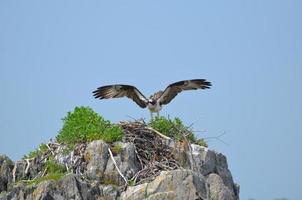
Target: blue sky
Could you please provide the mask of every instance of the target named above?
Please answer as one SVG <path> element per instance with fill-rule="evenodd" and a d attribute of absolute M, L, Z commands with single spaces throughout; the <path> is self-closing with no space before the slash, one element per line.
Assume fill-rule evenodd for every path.
<path fill-rule="evenodd" d="M 140 108 L 128 99 L 119 99 L 108 101 L 95 100 L 91 94 L 94 89 L 104 84 L 122 83 L 135 85 L 147 96 L 160 89 L 164 89 L 169 83 L 185 79 L 198 78 L 205 78 L 213 83 L 213 89 L 205 91 L 185 92 L 176 97 L 169 105 L 163 108 L 161 115 L 181 118 L 188 124 L 194 123 L 194 128 L 200 137 L 212 137 L 225 132 L 222 138 L 228 145 L 215 140 L 208 140 L 210 148 L 227 155 L 230 168 L 235 182 L 241 185 L 241 199 L 265 200 L 284 197 L 294 200 L 301 200 L 302 161 L 301 157 L 302 103 L 301 87 L 302 83 L 302 50 L 301 1 L 262 0 L 214 1 L 72 1 L 4 1 L 0 3 L 0 152 L 16 160 L 43 142 L 55 137 L 62 126 L 61 118 L 76 106 L 89 106 L 106 118 L 115 122 L 131 119 L 129 117 L 149 119 L 149 112 Z"/>

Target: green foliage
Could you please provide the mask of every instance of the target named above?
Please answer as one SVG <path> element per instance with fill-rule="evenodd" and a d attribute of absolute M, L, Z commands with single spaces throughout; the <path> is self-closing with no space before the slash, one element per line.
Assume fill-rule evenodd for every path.
<path fill-rule="evenodd" d="M 53 180 L 57 181 L 61 179 L 65 174 L 63 173 L 50 173 L 45 176 L 41 177 L 39 177 L 38 178 L 28 181 L 26 181 L 27 184 L 32 185 L 37 185 L 42 182 L 45 181 L 49 180 Z"/>
<path fill-rule="evenodd" d="M 116 154 L 114 155 L 121 153 L 123 149 L 121 144 L 114 144 L 114 145 L 111 149 L 113 154 Z"/>
<path fill-rule="evenodd" d="M 58 142 L 65 143 L 71 145 L 81 142 L 91 141 L 100 139 L 106 142 L 112 142 L 121 140 L 123 136 L 123 132 L 119 126 L 112 124 L 107 120 L 100 116 L 89 107 L 76 107 L 73 112 L 68 112 L 67 116 L 63 119 L 64 123 L 63 127 L 59 133 L 57 137 Z"/>
<path fill-rule="evenodd" d="M 198 139 L 196 143 L 201 146 L 208 147 L 208 145 L 204 139 L 202 138 L 200 139 Z"/>
<path fill-rule="evenodd" d="M 150 126 L 158 131 L 163 134 L 176 140 L 183 140 L 184 136 L 191 142 L 194 143 L 207 147 L 207 145 L 204 139 L 201 139 L 197 140 L 191 129 L 183 124 L 183 123 L 179 118 L 169 119 L 166 118 L 162 116 L 158 117 L 156 117 L 151 120 L 150 125 Z"/>
<path fill-rule="evenodd" d="M 18 182 L 17 183 L 21 182 L 25 183 L 29 185 L 37 185 L 43 181 L 52 180 L 58 181 L 59 180 L 65 175 L 67 171 L 64 165 L 56 163 L 56 161 L 52 158 L 54 157 L 50 157 L 45 166 L 47 173 L 46 175 L 42 177 L 38 177 L 31 180 L 21 180 Z"/>
<path fill-rule="evenodd" d="M 46 165 L 47 173 L 50 174 L 64 174 L 66 171 L 66 167 L 64 165 L 60 164 L 59 164 L 54 160 L 51 158 L 47 161 Z"/>
<path fill-rule="evenodd" d="M 26 155 L 23 156 L 23 159 L 28 159 L 36 157 L 44 153 L 48 150 L 48 148 L 46 144 L 43 143 L 38 146 L 40 147 L 36 149 L 32 151 L 31 151 Z"/>
<path fill-rule="evenodd" d="M 161 133 L 169 137 L 179 140 L 183 139 L 183 133 L 191 142 L 195 141 L 195 139 L 194 135 L 191 130 L 183 124 L 183 123 L 179 118 L 169 119 L 166 118 L 162 116 L 158 117 L 153 118 L 150 123 L 151 127 L 155 129 Z"/>

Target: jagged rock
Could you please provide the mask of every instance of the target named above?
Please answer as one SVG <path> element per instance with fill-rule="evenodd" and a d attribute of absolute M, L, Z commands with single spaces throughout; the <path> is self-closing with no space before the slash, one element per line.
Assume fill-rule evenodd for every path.
<path fill-rule="evenodd" d="M 88 183 L 85 182 L 80 179 L 78 175 L 72 174 L 70 174 L 65 176 L 61 179 L 58 184 L 58 190 L 61 191 L 62 196 L 66 199 L 73 199 L 78 200 L 83 199 L 87 199 L 87 193 L 89 188 Z"/>
<path fill-rule="evenodd" d="M 133 144 L 127 143 L 118 143 L 122 146 L 122 151 L 115 156 L 114 157 L 118 167 L 123 175 L 128 179 L 130 179 L 135 173 L 139 171 L 140 167 L 139 161 L 137 160 L 135 152 L 135 147 Z M 114 165 L 113 161 L 110 157 L 109 159 L 104 173 L 104 180 L 111 180 L 114 184 L 119 185 L 123 185 L 126 183 L 125 182 L 119 174 Z"/>
<path fill-rule="evenodd" d="M 26 165 L 26 161 L 22 160 L 15 162 L 14 169 L 13 168 L 14 173 L 13 182 L 17 182 L 19 180 L 26 179 L 26 175 L 25 171 L 27 163 Z"/>
<path fill-rule="evenodd" d="M 31 186 L 27 186 L 23 183 L 18 183 L 11 188 L 9 192 L 5 193 L 2 195 L 0 195 L 0 200 L 23 200 L 32 199 L 32 194 L 34 189 L 35 188 Z"/>
<path fill-rule="evenodd" d="M 34 190 L 32 195 L 33 199 L 41 200 L 56 199 L 60 200 L 64 199 L 64 197 L 57 193 L 56 188 L 57 188 L 56 183 L 57 185 L 56 181 L 50 180 L 49 181 L 45 181 L 39 184 L 35 190 Z"/>
<path fill-rule="evenodd" d="M 167 171 L 163 172 L 154 180 L 152 182 L 139 185 L 133 187 L 129 187 L 126 191 L 121 194 L 121 199 L 126 200 L 139 200 L 146 199 L 151 200 L 160 199 L 164 200 L 173 199 L 177 200 L 190 199 L 196 200 L 197 199 L 209 199 L 208 188 L 207 182 L 203 176 L 197 173 L 190 170 L 176 170 L 172 171 Z"/>
<path fill-rule="evenodd" d="M 6 191 L 8 189 L 8 185 L 11 184 L 13 177 L 12 172 L 14 165 L 12 161 L 5 155 L 0 155 L 0 194 L 2 191 Z"/>
<path fill-rule="evenodd" d="M 239 200 L 239 187 L 234 182 L 230 171 L 229 171 L 226 157 L 222 154 L 194 144 L 190 144 L 185 141 L 177 142 L 171 139 L 164 139 L 157 135 L 153 136 L 149 129 L 143 130 L 144 126 L 138 128 L 135 133 L 131 133 L 132 140 L 127 143 L 118 142 L 121 147 L 121 152 L 115 152 L 113 157 L 117 165 L 121 172 L 128 180 L 133 179 L 128 183 L 143 183 L 135 186 L 129 186 L 124 190 L 125 181 L 119 174 L 109 153 L 108 149 L 113 147 L 116 144 L 108 144 L 100 140 L 87 143 L 80 143 L 76 145 L 74 149 L 66 154 L 66 145 L 55 143 L 48 143 L 49 150 L 38 156 L 27 161 L 23 160 L 14 163 L 6 156 L 0 156 L 0 200 L 22 199 L 27 200 L 50 200 L 54 199 L 59 200 L 71 199 L 86 200 L 130 200 L 134 199 L 140 200 L 144 199 L 151 200 L 183 199 L 204 200 Z M 50 155 L 55 161 L 66 166 L 70 173 L 64 176 L 58 181 L 50 180 L 46 180 L 36 185 L 26 184 L 28 180 L 38 177 L 44 176 L 47 171 L 45 164 Z M 145 141 L 149 142 L 148 148 L 144 148 L 146 145 Z M 144 174 L 144 179 L 136 178 Z M 140 141 L 139 146 L 133 141 Z M 156 140 L 156 143 L 152 142 L 149 138 Z"/>
<path fill-rule="evenodd" d="M 209 184 L 210 188 L 210 194 L 211 200 L 233 200 L 235 199 L 234 192 L 227 187 L 223 182 L 222 178 L 217 174 L 213 173 L 212 173 L 208 176 L 207 180 Z"/>
<path fill-rule="evenodd" d="M 212 173 L 215 173 L 219 175 L 223 181 L 224 185 L 226 185 L 234 196 L 235 194 L 234 188 L 235 186 L 231 173 L 228 168 L 227 160 L 225 156 L 223 154 L 207 149 L 209 148 L 198 146 L 200 145 L 191 144 L 192 150 L 192 154 L 195 166 L 197 167 L 197 171 L 198 171 L 205 176 L 206 176 Z"/>
<path fill-rule="evenodd" d="M 108 151 L 109 145 L 104 142 L 100 140 L 99 140 L 89 143 L 86 149 L 84 159 L 88 162 L 87 167 L 86 176 L 92 179 L 96 179 L 100 180 L 103 176 L 106 168 L 109 157 L 109 153 Z"/>

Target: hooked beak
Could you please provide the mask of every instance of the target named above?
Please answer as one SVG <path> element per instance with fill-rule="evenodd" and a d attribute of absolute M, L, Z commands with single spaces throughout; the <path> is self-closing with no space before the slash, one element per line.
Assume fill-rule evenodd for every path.
<path fill-rule="evenodd" d="M 153 105 L 155 105 L 156 102 L 152 99 L 149 99 L 148 102 Z"/>

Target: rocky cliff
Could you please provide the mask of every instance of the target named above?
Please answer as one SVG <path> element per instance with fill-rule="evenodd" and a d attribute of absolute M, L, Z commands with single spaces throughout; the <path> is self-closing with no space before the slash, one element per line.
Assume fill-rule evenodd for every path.
<path fill-rule="evenodd" d="M 58 199 L 77 199 L 140 200 L 144 199 L 153 200 L 179 199 L 206 200 L 239 200 L 239 186 L 235 184 L 228 166 L 226 157 L 222 154 L 201 146 L 191 143 L 184 139 L 176 141 L 161 134 L 157 131 L 141 123 L 123 123 L 122 125 L 125 135 L 122 142 L 106 143 L 101 140 L 96 140 L 88 143 L 80 143 L 71 148 L 66 145 L 51 141 L 46 145 L 45 149 L 35 156 L 14 162 L 4 155 L 0 155 L 0 199 L 39 199 L 43 200 Z"/>

